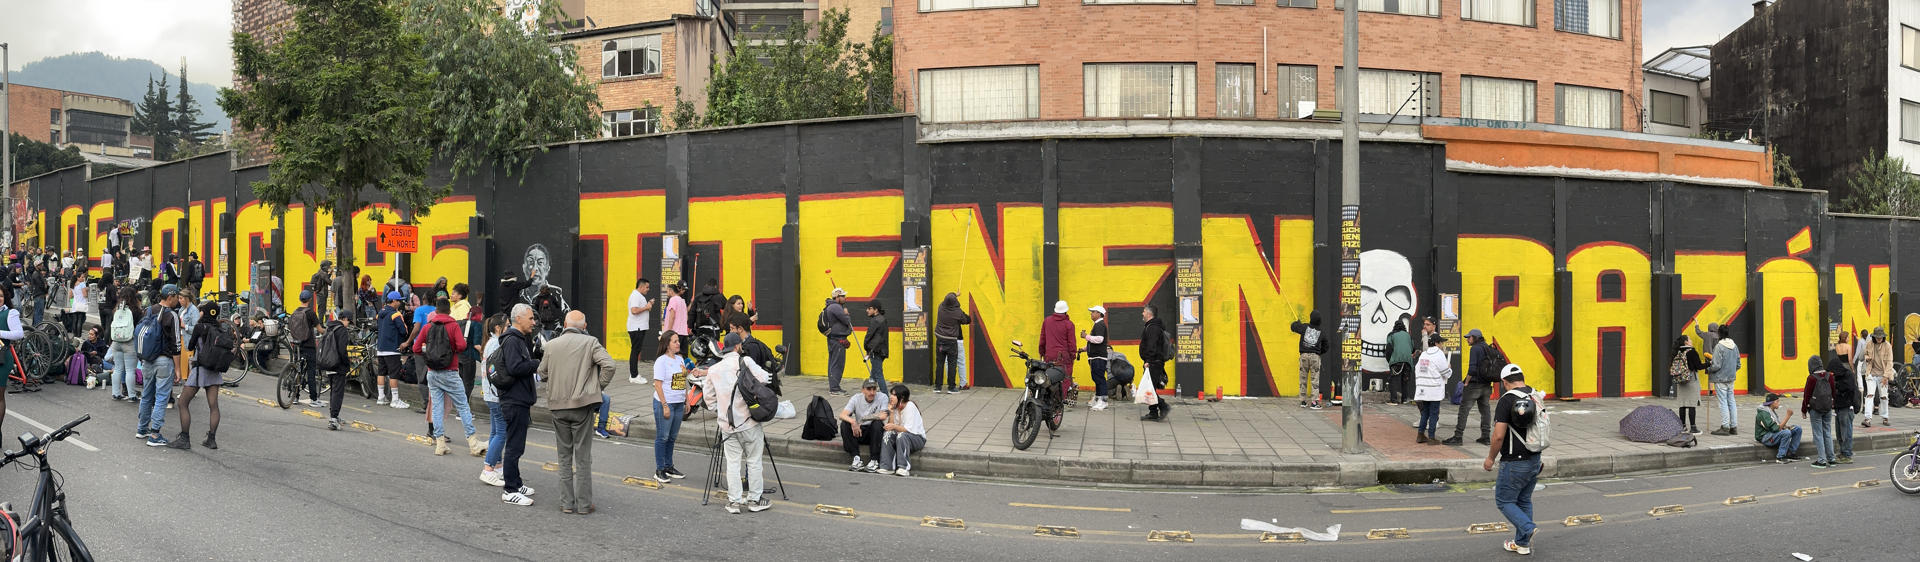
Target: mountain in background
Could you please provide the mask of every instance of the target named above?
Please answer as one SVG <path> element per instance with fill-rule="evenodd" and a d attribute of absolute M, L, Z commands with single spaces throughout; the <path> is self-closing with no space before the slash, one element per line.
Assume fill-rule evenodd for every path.
<path fill-rule="evenodd" d="M 75 53 L 42 59 L 28 64 L 11 75 L 12 82 L 32 86 L 120 98 L 138 105 L 146 93 L 148 79 L 159 80 L 162 74 L 169 76 L 169 101 L 176 101 L 179 76 L 163 66 L 150 60 L 117 58 L 98 52 Z M 203 120 L 216 123 L 210 132 L 218 133 L 229 130 L 229 120 L 217 103 L 219 87 L 196 82 L 189 85 L 189 92 L 200 109 Z M 190 75 L 196 73 L 195 62 L 190 60 L 187 69 Z"/>

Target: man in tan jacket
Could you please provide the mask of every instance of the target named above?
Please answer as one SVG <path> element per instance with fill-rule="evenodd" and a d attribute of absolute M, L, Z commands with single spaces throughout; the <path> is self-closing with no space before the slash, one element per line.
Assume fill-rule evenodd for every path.
<path fill-rule="evenodd" d="M 545 353 L 537 371 L 549 391 L 547 399 L 556 435 L 562 490 L 562 512 L 588 514 L 596 510 L 592 502 L 591 447 L 593 428 L 603 391 L 614 375 L 614 361 L 599 341 L 588 333 L 584 313 L 575 309 L 566 315 L 564 331 L 544 345 Z"/>
<path fill-rule="evenodd" d="M 1893 365 L 1895 361 L 1892 344 L 1888 339 L 1884 327 L 1875 327 L 1870 340 L 1859 342 L 1855 349 L 1860 355 L 1864 368 L 1861 374 L 1864 381 L 1861 394 L 1864 405 L 1862 420 L 1862 427 L 1871 427 L 1871 420 L 1874 416 L 1877 404 L 1882 420 L 1882 425 L 1890 425 L 1888 405 L 1888 386 L 1894 378 Z"/>

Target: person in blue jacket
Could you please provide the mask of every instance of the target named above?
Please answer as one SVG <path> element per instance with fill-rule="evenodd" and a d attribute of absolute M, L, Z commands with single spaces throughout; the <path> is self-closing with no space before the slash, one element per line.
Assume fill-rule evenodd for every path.
<path fill-rule="evenodd" d="M 398 394 L 398 384 L 402 374 L 401 345 L 408 337 L 407 318 L 399 308 L 405 296 L 397 290 L 386 294 L 387 304 L 377 314 L 378 337 L 375 345 L 379 371 L 377 381 L 378 396 L 377 404 L 390 406 L 397 409 L 405 409 L 411 407 Z"/>

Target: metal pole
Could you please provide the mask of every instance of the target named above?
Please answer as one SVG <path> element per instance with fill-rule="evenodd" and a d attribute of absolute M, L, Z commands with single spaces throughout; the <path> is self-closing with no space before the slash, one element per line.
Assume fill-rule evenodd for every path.
<path fill-rule="evenodd" d="M 4 193 L 0 195 L 0 201 L 4 202 L 5 211 L 0 211 L 0 220 L 4 220 L 6 232 L 13 233 L 12 203 L 13 161 L 11 153 L 10 102 L 11 95 L 10 74 L 10 50 L 8 44 L 0 42 L 0 94 L 4 95 L 0 99 L 0 138 L 4 138 L 4 142 L 0 142 L 0 187 L 4 187 Z"/>
<path fill-rule="evenodd" d="M 1344 382 L 1342 408 L 1343 424 L 1342 453 L 1355 454 L 1363 452 L 1359 359 L 1361 351 L 1359 292 L 1360 218 L 1358 112 L 1358 10 L 1355 2 L 1348 2 L 1344 14 L 1343 69 L 1337 78 L 1340 82 L 1340 103 L 1343 134 L 1341 149 L 1341 256 L 1341 372 Z"/>

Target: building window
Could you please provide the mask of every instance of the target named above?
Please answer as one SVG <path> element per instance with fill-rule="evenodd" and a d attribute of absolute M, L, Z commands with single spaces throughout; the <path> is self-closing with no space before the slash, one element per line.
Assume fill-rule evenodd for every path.
<path fill-rule="evenodd" d="M 1162 118 L 1195 116 L 1196 88 L 1195 80 L 1196 64 L 1088 64 L 1084 66 L 1085 113 L 1086 117 L 1133 117 Z"/>
<path fill-rule="evenodd" d="M 741 38 L 748 40 L 757 40 L 776 39 L 795 25 L 804 25 L 805 13 L 801 10 L 757 10 L 734 12 L 734 22 Z"/>
<path fill-rule="evenodd" d="M 50 130 L 50 144 L 57 145 L 61 144 L 61 131 L 57 129 Z"/>
<path fill-rule="evenodd" d="M 659 35 L 647 35 L 604 41 L 602 53 L 602 78 L 610 78 L 655 75 L 661 74 L 661 39 Z"/>
<path fill-rule="evenodd" d="M 1535 25 L 1534 0 L 1462 0 L 1463 19 L 1486 22 L 1528 26 Z"/>
<path fill-rule="evenodd" d="M 1317 67 L 1308 65 L 1279 65 L 1275 81 L 1279 106 L 1279 117 L 1284 118 L 1309 118 L 1317 108 Z"/>
<path fill-rule="evenodd" d="M 49 110 L 50 120 L 50 124 L 55 125 L 60 125 L 60 110 L 57 108 L 53 108 Z"/>
<path fill-rule="evenodd" d="M 1256 116 L 1255 64 L 1225 64 L 1216 64 L 1216 116 L 1223 118 L 1252 118 Z"/>
<path fill-rule="evenodd" d="M 1652 122 L 1667 125 L 1682 127 L 1689 127 L 1690 123 L 1688 119 L 1688 98 L 1682 95 L 1655 90 L 1650 92 L 1650 117 Z"/>
<path fill-rule="evenodd" d="M 1620 20 L 1619 0 L 1555 0 L 1555 17 L 1557 30 L 1614 38 L 1619 38 Z"/>
<path fill-rule="evenodd" d="M 1525 122 L 1535 120 L 1535 83 L 1530 81 L 1464 76 L 1461 79 L 1461 93 L 1462 101 L 1461 118 Z"/>
<path fill-rule="evenodd" d="M 918 72 L 918 115 L 923 122 L 950 122 L 996 120 L 1039 119 L 1039 79 L 1037 66 L 1003 66 L 926 70 Z"/>
<path fill-rule="evenodd" d="M 881 34 L 886 35 L 891 35 L 893 30 L 893 8 L 889 6 L 887 7 L 882 7 L 880 17 Z"/>
<path fill-rule="evenodd" d="M 1360 11 L 1427 16 L 1439 16 L 1439 0 L 1357 0 Z M 1347 3 L 1353 0 L 1336 0 L 1335 5 L 1337 9 L 1344 9 Z"/>
<path fill-rule="evenodd" d="M 1317 8 L 1317 0 L 1277 0 L 1277 5 L 1280 7 L 1313 8 Z"/>
<path fill-rule="evenodd" d="M 601 138 L 611 138 L 660 133 L 660 110 L 656 107 L 649 106 L 632 110 L 609 111 L 602 114 Z"/>
<path fill-rule="evenodd" d="M 923 12 L 932 11 L 959 10 L 970 9 L 1036 6 L 1038 0 L 919 0 L 919 10 Z"/>
<path fill-rule="evenodd" d="M 1254 0 L 1215 0 L 1215 3 L 1219 5 L 1253 5 L 1255 4 Z M 1283 6 L 1284 2 L 1282 2 Z"/>
<path fill-rule="evenodd" d="M 1920 29 L 1902 25 L 1901 64 L 1909 68 L 1920 70 Z"/>
<path fill-rule="evenodd" d="M 1185 4 L 1193 4 L 1196 0 L 1082 0 L 1084 4 Z"/>
<path fill-rule="evenodd" d="M 1358 111 L 1363 114 L 1440 116 L 1440 74 L 1433 73 L 1361 69 L 1358 77 L 1360 102 Z M 1341 86 L 1336 82 L 1336 90 Z"/>
<path fill-rule="evenodd" d="M 1556 122 L 1563 125 L 1610 129 L 1621 129 L 1621 91 L 1566 85 L 1556 85 Z"/>
<path fill-rule="evenodd" d="M 1900 136 L 1902 141 L 1920 143 L 1920 103 L 1901 99 L 1901 121 Z"/>
<path fill-rule="evenodd" d="M 130 117 L 74 110 L 67 112 L 68 124 L 65 131 L 69 142 L 81 144 L 95 144 L 118 147 L 125 147 L 128 141 Z"/>

